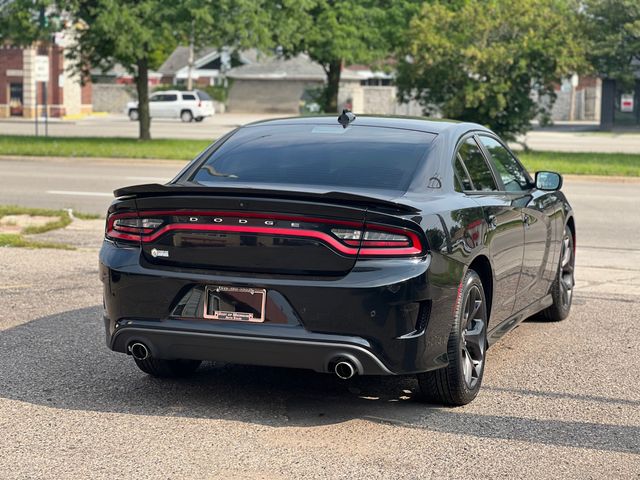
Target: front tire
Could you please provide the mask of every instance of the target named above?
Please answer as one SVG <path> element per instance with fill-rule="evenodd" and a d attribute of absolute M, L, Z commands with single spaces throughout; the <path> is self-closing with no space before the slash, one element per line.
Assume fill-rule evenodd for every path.
<path fill-rule="evenodd" d="M 566 225 L 563 238 L 560 257 L 557 274 L 550 291 L 554 303 L 542 312 L 542 318 L 547 321 L 560 321 L 565 319 L 569 315 L 571 307 L 573 295 L 575 262 L 575 256 L 573 234 L 570 228 Z"/>
<path fill-rule="evenodd" d="M 436 403 L 452 406 L 458 406 L 467 404 L 475 398 L 480 390 L 484 370 L 487 345 L 486 333 L 488 322 L 488 313 L 485 294 L 479 275 L 474 270 L 468 270 L 463 279 L 447 349 L 449 365 L 444 368 L 419 374 L 417 376 L 421 395 L 424 400 L 430 403 Z"/>
<path fill-rule="evenodd" d="M 171 360 L 159 359 L 151 357 L 143 360 L 134 359 L 135 362 L 139 369 L 152 376 L 162 378 L 176 378 L 189 376 L 195 372 L 202 362 L 198 360 L 185 360 L 179 359 Z"/>

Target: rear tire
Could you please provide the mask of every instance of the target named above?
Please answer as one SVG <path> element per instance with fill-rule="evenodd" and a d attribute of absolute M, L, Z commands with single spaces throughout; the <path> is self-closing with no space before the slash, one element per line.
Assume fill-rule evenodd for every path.
<path fill-rule="evenodd" d="M 180 359 L 172 360 L 159 359 L 151 357 L 144 360 L 139 360 L 134 358 L 134 360 L 139 369 L 152 376 L 162 378 L 176 378 L 188 376 L 195 372 L 202 362 L 199 360 L 184 360 Z"/>
<path fill-rule="evenodd" d="M 482 283 L 478 274 L 472 270 L 468 270 L 462 281 L 462 288 L 459 296 L 447 349 L 449 365 L 444 368 L 419 374 L 417 376 L 421 395 L 424 401 L 452 406 L 458 406 L 468 404 L 477 396 L 482 383 L 487 345 L 486 333 L 488 322 L 488 316 L 486 299 Z"/>
<path fill-rule="evenodd" d="M 541 312 L 541 319 L 552 322 L 564 320 L 570 313 L 573 295 L 575 260 L 573 234 L 570 228 L 566 225 L 563 238 L 560 257 L 557 274 L 550 291 L 553 299 L 553 304 Z"/>
<path fill-rule="evenodd" d="M 187 123 L 192 122 L 193 118 L 194 118 L 192 113 L 188 110 L 186 110 L 181 112 L 180 117 L 182 121 L 183 122 Z"/>
<path fill-rule="evenodd" d="M 205 119 L 204 118 L 203 116 L 198 116 L 200 117 L 196 117 L 195 120 L 197 122 L 201 122 Z"/>
<path fill-rule="evenodd" d="M 137 109 L 130 109 L 128 115 L 131 121 L 137 121 L 139 118 L 139 113 Z"/>

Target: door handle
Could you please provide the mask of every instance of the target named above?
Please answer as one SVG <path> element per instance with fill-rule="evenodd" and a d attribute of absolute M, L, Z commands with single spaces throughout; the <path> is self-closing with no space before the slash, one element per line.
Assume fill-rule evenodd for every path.
<path fill-rule="evenodd" d="M 523 216 L 523 221 L 525 226 L 529 227 L 531 223 L 531 219 L 530 215 L 529 215 L 525 213 Z"/>

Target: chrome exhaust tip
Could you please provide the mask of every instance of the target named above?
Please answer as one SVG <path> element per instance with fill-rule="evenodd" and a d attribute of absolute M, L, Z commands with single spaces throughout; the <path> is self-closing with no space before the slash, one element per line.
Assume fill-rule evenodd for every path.
<path fill-rule="evenodd" d="M 148 359 L 151 355 L 149 350 L 145 344 L 138 342 L 130 344 L 129 350 L 132 356 L 137 360 L 144 360 Z"/>
<path fill-rule="evenodd" d="M 340 361 L 335 364 L 334 371 L 337 377 L 341 379 L 346 380 L 352 378 L 356 374 L 356 370 L 352 364 L 347 361 Z"/>

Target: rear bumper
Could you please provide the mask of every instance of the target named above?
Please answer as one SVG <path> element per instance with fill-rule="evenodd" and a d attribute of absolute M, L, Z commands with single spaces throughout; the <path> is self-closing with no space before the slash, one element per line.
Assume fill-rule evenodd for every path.
<path fill-rule="evenodd" d="M 157 268 L 144 262 L 138 247 L 122 247 L 105 240 L 100 255 L 100 275 L 104 285 L 106 344 L 113 350 L 125 353 L 132 341 L 143 341 L 157 358 L 185 358 L 271 366 L 304 368 L 322 372 L 330 371 L 330 364 L 335 357 L 345 356 L 361 367 L 358 373 L 377 375 L 418 373 L 447 366 L 447 347 L 458 283 L 441 284 L 442 271 L 454 271 L 439 254 L 419 259 L 359 260 L 351 272 L 339 278 L 289 277 Z M 196 291 L 208 285 L 224 285 L 265 289 L 280 309 L 279 322 L 251 323 L 208 320 L 176 316 L 174 312 L 185 292 Z"/>
<path fill-rule="evenodd" d="M 306 332 L 300 327 L 286 335 L 274 336 L 254 336 L 216 331 L 203 331 L 202 325 L 196 328 L 186 326 L 182 321 L 171 320 L 160 322 L 129 321 L 125 320 L 118 323 L 115 334 L 106 340 L 112 350 L 126 353 L 128 345 L 137 342 L 145 343 L 153 357 L 169 359 L 174 358 L 219 361 L 233 363 L 279 367 L 293 367 L 313 370 L 317 372 L 330 372 L 339 359 L 349 359 L 356 368 L 359 374 L 376 375 L 388 375 L 393 373 L 367 347 L 367 342 L 362 339 L 349 339 L 362 345 L 351 343 L 338 336 L 316 335 Z M 109 320 L 105 318 L 107 330 Z"/>

